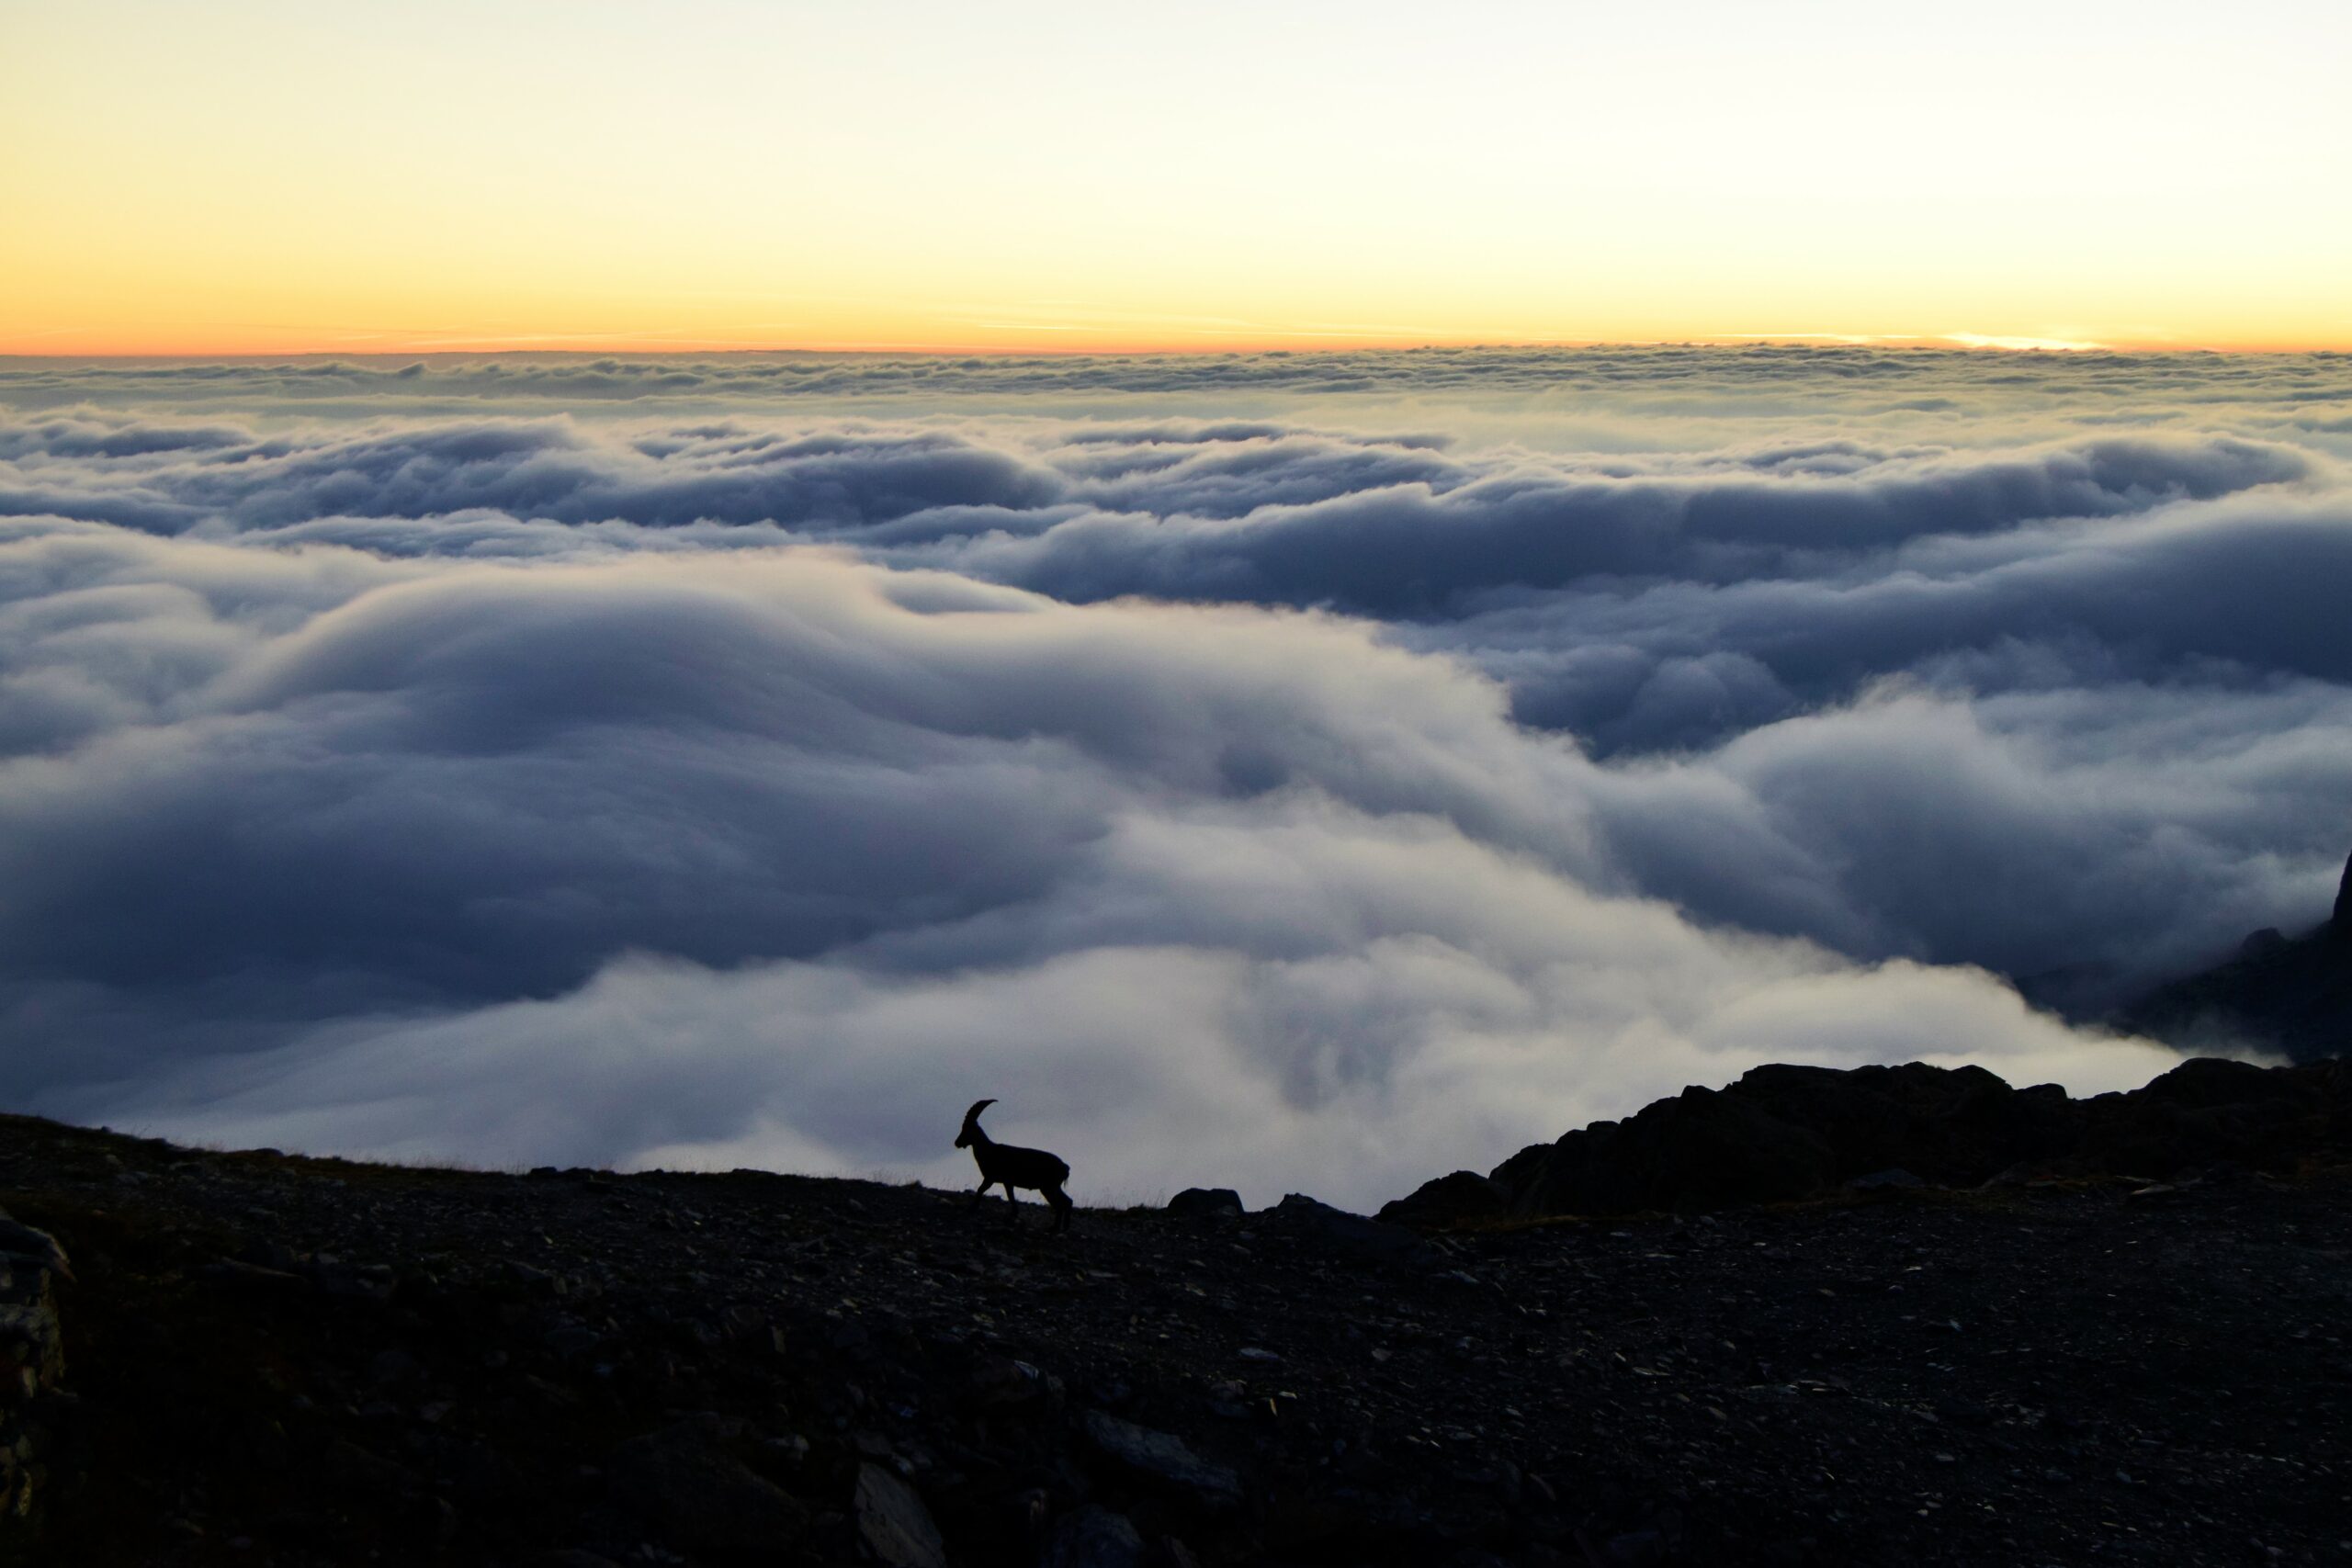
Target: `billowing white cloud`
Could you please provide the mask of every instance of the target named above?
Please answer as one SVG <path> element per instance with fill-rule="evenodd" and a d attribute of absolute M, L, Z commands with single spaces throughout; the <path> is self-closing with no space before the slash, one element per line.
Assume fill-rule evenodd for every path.
<path fill-rule="evenodd" d="M 2086 1009 L 2261 926 L 2318 918 L 2352 832 L 2352 650 L 2335 613 L 2352 581 L 2352 492 L 2325 418 L 2352 390 L 2338 360 L 2068 360 L 1780 351 L 1188 361 L 542 363 L 0 368 L 0 1096 L 12 1105 L 226 1139 L 501 1161 L 738 1163 L 956 1174 L 944 1141 L 964 1102 L 998 1096 L 1003 1134 L 1060 1147 L 1098 1199 L 1214 1180 L 1364 1201 L 1757 1061 L 1968 1060 L 2086 1089 L 2140 1080 L 2165 1058 L 2029 1010 L 1992 969 Z"/>

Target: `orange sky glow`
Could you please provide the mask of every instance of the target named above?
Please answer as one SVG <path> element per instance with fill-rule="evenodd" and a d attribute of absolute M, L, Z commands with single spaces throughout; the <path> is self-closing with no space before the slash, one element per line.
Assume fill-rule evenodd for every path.
<path fill-rule="evenodd" d="M 1641 17 L 1504 0 L 1462 6 L 1205 4 L 1157 21 L 1041 0 L 978 10 L 914 0 L 862 7 L 702 0 L 667 8 L 522 0 L 329 7 L 247 0 L 209 7 L 91 0 L 0 13 L 0 353 L 56 355 L 778 349 L 1033 353 L 1752 340 L 1915 342 L 1942 346 L 2352 350 L 2352 108 L 2335 78 L 2352 51 L 2352 10 L 2297 0 L 2233 9 L 1996 1 L 1958 24 L 1836 0 L 1771 9 L 1678 0 Z"/>

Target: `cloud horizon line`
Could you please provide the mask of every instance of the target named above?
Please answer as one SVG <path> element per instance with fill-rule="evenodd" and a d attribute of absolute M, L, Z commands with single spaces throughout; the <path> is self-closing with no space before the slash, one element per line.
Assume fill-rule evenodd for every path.
<path fill-rule="evenodd" d="M 2337 356 L 2352 354 L 2352 335 L 2332 340 L 2185 341 L 2163 335 L 2092 338 L 1965 330 L 1874 333 L 1802 330 L 1648 336 L 1498 336 L 1295 329 L 1215 341 L 1006 341 L 1002 338 L 825 341 L 774 341 L 700 334 L 663 335 L 650 333 L 478 333 L 352 329 L 348 335 L 269 346 L 31 347 L 44 336 L 67 337 L 70 330 L 0 336 L 0 361 L 175 361 L 232 364 L 322 358 L 549 356 L 800 355 L 843 357 L 1147 359 L 1368 354 L 1785 348 L 1814 350 L 1898 350 L 1971 356 L 2121 355 Z"/>

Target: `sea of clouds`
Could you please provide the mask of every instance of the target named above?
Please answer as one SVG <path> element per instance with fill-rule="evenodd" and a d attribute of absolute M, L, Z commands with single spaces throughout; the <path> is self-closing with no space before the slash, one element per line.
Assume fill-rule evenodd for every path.
<path fill-rule="evenodd" d="M 1013 359 L 453 357 L 276 364 L 0 362 L 0 1106 L 219 1142 L 495 1164 L 741 1165 L 968 1179 L 948 1140 L 966 1103 L 992 1095 L 996 1134 L 1064 1153 L 1084 1201 L 1148 1200 L 1196 1182 L 1365 1204 L 1757 1062 L 1967 1061 L 2084 1092 L 2139 1083 L 2175 1058 L 2086 1021 L 2150 982 L 2212 959 L 2255 928 L 2319 919 L 2352 837 L 2352 356 L 2059 355 L 1762 348 Z"/>

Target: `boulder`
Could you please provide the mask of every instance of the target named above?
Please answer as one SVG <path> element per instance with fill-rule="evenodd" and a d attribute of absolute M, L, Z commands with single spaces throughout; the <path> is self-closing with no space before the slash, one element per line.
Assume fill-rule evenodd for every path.
<path fill-rule="evenodd" d="M 1428 1181 L 1408 1197 L 1385 1204 L 1376 1216 L 1380 1222 L 1436 1229 L 1506 1216 L 1510 1207 L 1507 1193 L 1490 1179 L 1464 1169 Z"/>
<path fill-rule="evenodd" d="M 1244 1205 L 1237 1191 L 1227 1189 L 1189 1188 L 1176 1194 L 1166 1205 L 1166 1213 L 1179 1216 L 1199 1218 L 1239 1215 L 1244 1213 Z"/>
<path fill-rule="evenodd" d="M 53 1271 L 18 1257 L 0 1256 L 0 1399 L 34 1393 L 59 1381 L 63 1371 L 62 1336 Z"/>
<path fill-rule="evenodd" d="M 1240 1480 L 1232 1469 L 1200 1458 L 1180 1437 L 1154 1430 L 1094 1409 L 1082 1416 L 1081 1430 L 1094 1452 L 1134 1479 L 1211 1510 L 1223 1510 L 1238 1506 L 1243 1496 Z"/>
<path fill-rule="evenodd" d="M 854 1509 L 859 1539 L 874 1560 L 891 1568 L 946 1568 L 946 1556 L 940 1534 L 920 1495 L 896 1474 L 869 1461 L 859 1466 L 855 1488 Z"/>
<path fill-rule="evenodd" d="M 63 1248 L 50 1233 L 21 1224 L 0 1209 L 0 1256 L 17 1264 L 52 1271 L 69 1280 L 74 1277 Z"/>

